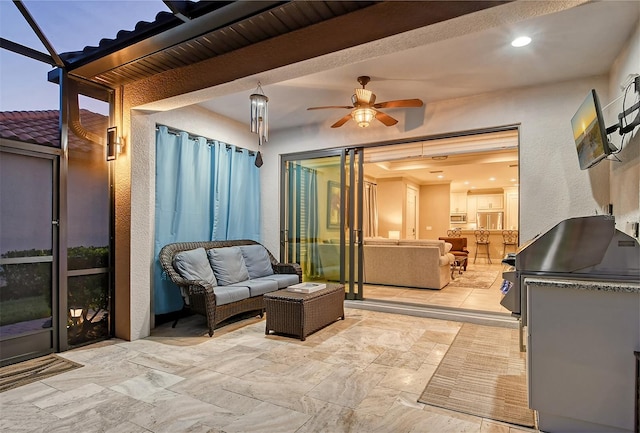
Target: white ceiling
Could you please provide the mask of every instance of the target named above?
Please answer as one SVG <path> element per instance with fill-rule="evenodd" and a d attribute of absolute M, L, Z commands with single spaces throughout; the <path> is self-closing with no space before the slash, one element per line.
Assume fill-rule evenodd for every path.
<path fill-rule="evenodd" d="M 327 128 L 347 113 L 346 109 L 306 110 L 310 106 L 349 105 L 354 88 L 359 87 L 356 78 L 360 75 L 371 75 L 371 81 L 367 87 L 377 95 L 377 102 L 397 99 L 420 98 L 426 103 L 501 90 L 561 81 L 607 73 L 620 48 L 631 35 L 640 16 L 640 1 L 593 1 L 555 13 L 529 18 L 509 19 L 507 24 L 494 23 L 479 31 L 474 31 L 354 63 L 342 60 L 335 68 L 278 82 L 268 75 L 269 83 L 263 83 L 262 87 L 269 100 L 269 127 L 271 132 L 313 124 L 320 124 Z M 222 95 L 198 105 L 243 123 L 248 123 L 249 97 L 252 90 Z M 528 35 L 534 40 L 526 47 L 517 49 L 510 46 L 511 39 L 522 34 Z M 404 120 L 403 110 L 419 110 L 406 108 L 382 110 L 390 115 Z M 508 4 L 500 7 L 506 11 L 528 6 L 525 1 L 525 6 Z M 341 128 L 358 128 L 351 120 Z M 375 122 L 371 127 L 384 128 L 381 123 Z M 529 5 L 549 3 L 530 1 Z M 481 172 L 486 178 L 486 166 Z"/>

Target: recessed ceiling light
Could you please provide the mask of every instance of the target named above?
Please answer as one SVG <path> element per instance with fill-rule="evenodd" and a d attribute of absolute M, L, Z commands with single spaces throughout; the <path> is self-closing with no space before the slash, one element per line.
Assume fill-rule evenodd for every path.
<path fill-rule="evenodd" d="M 527 45 L 531 42 L 531 38 L 526 36 L 521 36 L 514 39 L 510 44 L 514 47 L 523 47 Z"/>
<path fill-rule="evenodd" d="M 490 176 L 489 181 L 494 181 L 497 179 L 495 177 L 491 177 Z"/>

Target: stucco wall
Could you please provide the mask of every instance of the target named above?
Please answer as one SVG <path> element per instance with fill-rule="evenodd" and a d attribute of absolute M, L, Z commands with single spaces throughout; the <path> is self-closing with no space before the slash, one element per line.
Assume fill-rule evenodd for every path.
<path fill-rule="evenodd" d="M 629 234 L 633 234 L 632 223 L 640 223 L 640 128 L 636 128 L 633 134 L 628 134 L 622 143 L 622 137 L 617 133 L 612 134 L 611 140 L 614 145 L 622 150 L 618 156 L 621 162 L 611 162 L 610 189 L 611 201 L 614 205 L 614 213 L 617 228 Z M 623 93 L 619 86 L 629 81 L 629 76 L 633 74 L 640 74 L 640 24 L 635 31 L 626 47 L 622 50 L 611 70 L 609 84 L 610 101 Z M 607 127 L 615 123 L 617 114 L 623 111 L 623 100 L 620 99 L 604 112 L 608 120 Z M 629 108 L 633 102 L 638 100 L 638 94 L 630 90 L 625 108 Z M 632 116 L 627 117 L 627 121 L 631 121 L 639 113 L 635 112 Z"/>

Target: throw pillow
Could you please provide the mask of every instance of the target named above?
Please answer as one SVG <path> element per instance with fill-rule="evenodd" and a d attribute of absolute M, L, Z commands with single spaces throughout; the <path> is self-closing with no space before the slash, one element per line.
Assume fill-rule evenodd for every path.
<path fill-rule="evenodd" d="M 233 247 L 213 248 L 208 250 L 207 253 L 212 268 L 219 285 L 228 285 L 248 280 L 249 276 L 240 247 Z"/>
<path fill-rule="evenodd" d="M 245 245 L 240 247 L 248 272 L 250 278 L 257 278 L 265 276 L 273 275 L 274 273 L 270 259 L 267 250 L 261 245 Z"/>
<path fill-rule="evenodd" d="M 209 283 L 213 286 L 217 286 L 217 282 L 208 259 L 204 248 L 200 247 L 192 250 L 183 251 L 175 255 L 174 260 L 174 266 L 177 272 L 186 280 L 203 280 Z"/>

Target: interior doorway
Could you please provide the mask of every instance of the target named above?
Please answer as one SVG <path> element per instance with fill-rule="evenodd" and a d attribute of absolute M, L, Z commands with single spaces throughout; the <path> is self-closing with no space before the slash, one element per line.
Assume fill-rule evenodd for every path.
<path fill-rule="evenodd" d="M 366 251 L 367 238 L 376 238 L 375 242 L 436 240 L 447 235 L 452 228 L 458 229 L 467 240 L 471 258 L 476 249 L 473 233 L 478 224 L 475 213 L 484 209 L 484 195 L 500 195 L 502 200 L 487 201 L 495 211 L 495 203 L 502 202 L 506 225 L 513 230 L 518 228 L 518 131 L 516 126 L 455 137 L 352 149 L 336 149 L 283 156 L 281 195 L 284 199 L 281 208 L 281 261 L 300 263 L 305 281 L 345 282 L 347 299 L 359 299 L 453 309 L 481 311 L 509 315 L 507 310 L 499 304 L 502 297 L 500 289 L 502 267 L 499 256 L 502 251 L 501 230 L 493 230 L 493 264 L 483 260 L 450 269 L 451 282 L 440 289 L 367 284 Z M 456 212 L 465 214 L 464 227 L 451 221 L 451 205 L 456 205 Z"/>
<path fill-rule="evenodd" d="M 399 242 L 410 240 L 437 240 L 441 237 L 446 237 L 455 229 L 456 234 L 466 239 L 471 260 L 466 263 L 466 268 L 458 266 L 452 269 L 450 282 L 441 289 L 431 289 L 369 284 L 366 278 L 368 264 L 364 263 L 366 300 L 418 305 L 428 307 L 479 311 L 509 315 L 508 311 L 500 305 L 503 243 L 502 229 L 518 230 L 519 224 L 519 174 L 518 127 L 508 127 L 498 130 L 480 131 L 460 136 L 364 148 L 364 180 L 377 184 L 380 197 L 377 210 L 380 228 L 380 238 L 388 238 L 390 242 L 400 234 Z M 485 259 L 473 260 L 476 246 L 474 232 L 481 224 L 476 214 L 488 211 L 500 213 L 503 217 L 500 227 L 491 227 L 491 251 L 492 263 Z M 399 194 L 405 197 L 404 211 L 401 216 L 397 211 Z M 401 231 L 388 230 L 392 224 L 403 227 Z"/>

